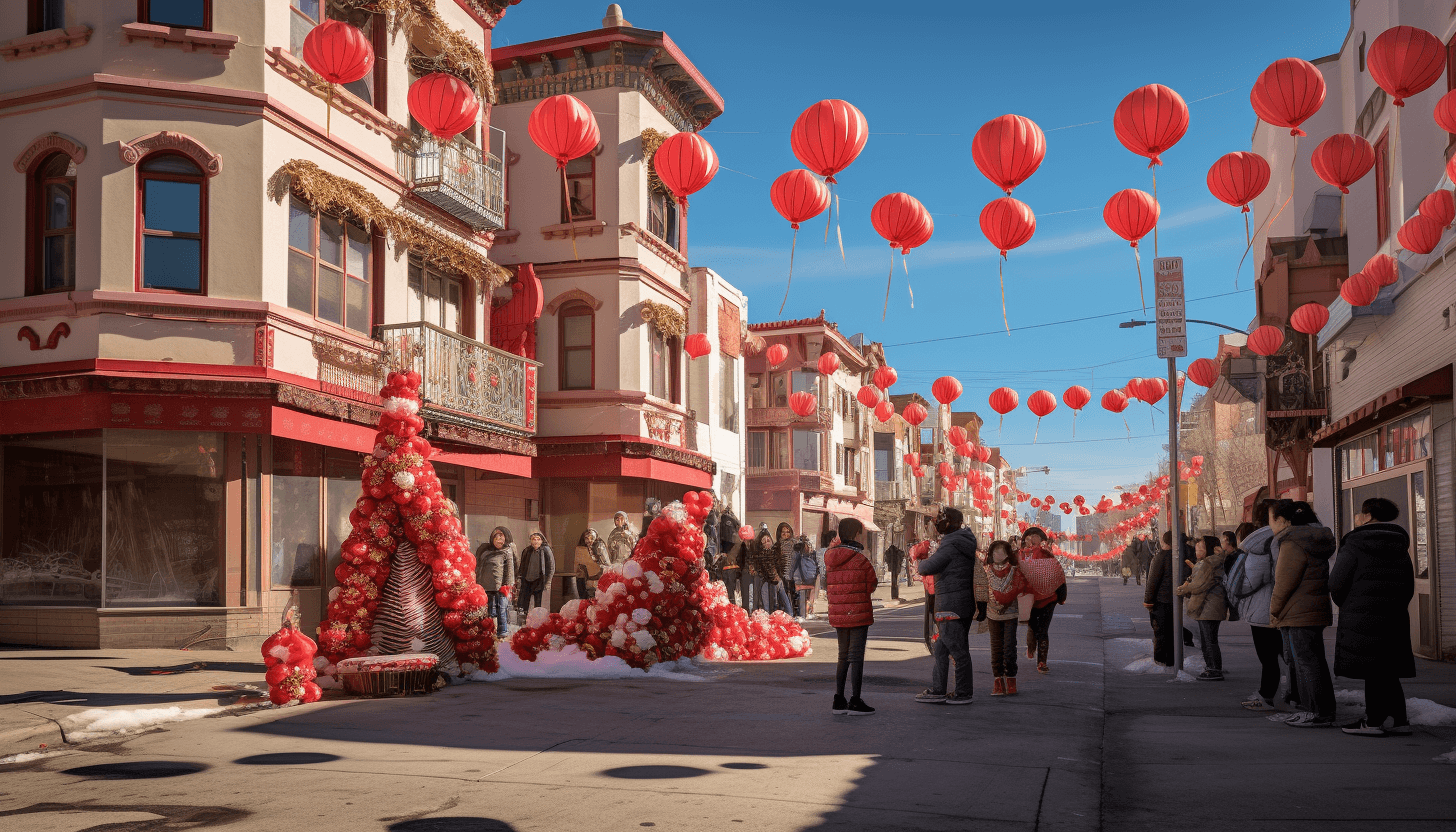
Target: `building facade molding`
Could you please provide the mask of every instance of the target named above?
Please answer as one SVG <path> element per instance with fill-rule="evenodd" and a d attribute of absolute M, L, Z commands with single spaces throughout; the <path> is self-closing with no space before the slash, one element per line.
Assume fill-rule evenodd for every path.
<path fill-rule="evenodd" d="M 17 173 L 28 174 L 35 162 L 54 151 L 66 153 L 77 164 L 83 162 L 87 154 L 86 146 L 60 132 L 49 132 L 36 138 L 14 159 L 13 166 Z"/>
<path fill-rule="evenodd" d="M 185 28 L 135 22 L 121 25 L 122 43 L 129 44 L 139 41 L 150 42 L 154 48 L 172 47 L 188 52 L 207 52 L 226 59 L 240 41 L 237 35 Z"/>
<path fill-rule="evenodd" d="M 173 131 L 159 131 L 135 139 L 130 142 L 118 142 L 118 150 L 121 160 L 129 166 L 134 166 L 149 154 L 163 150 L 179 152 L 196 162 L 209 179 L 221 172 L 222 160 L 221 155 L 212 153 L 199 141 L 192 137 L 182 133 Z"/>
<path fill-rule="evenodd" d="M 92 27 L 79 25 L 60 29 L 53 29 L 0 42 L 0 56 L 6 61 L 10 61 L 36 57 L 83 46 L 88 43 L 93 33 Z"/>
<path fill-rule="evenodd" d="M 594 312 L 602 308 L 603 302 L 581 288 L 573 288 L 556 296 L 546 304 L 545 310 L 548 314 L 555 315 L 560 308 L 573 301 L 580 301 L 591 307 Z"/>

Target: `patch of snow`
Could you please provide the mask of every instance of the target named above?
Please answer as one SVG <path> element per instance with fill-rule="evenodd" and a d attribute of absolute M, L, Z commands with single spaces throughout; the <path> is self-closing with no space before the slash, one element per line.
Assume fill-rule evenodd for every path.
<path fill-rule="evenodd" d="M 1152 639 L 1122 638 L 1108 640 L 1108 665 L 1113 666 L 1121 666 L 1125 672 L 1144 674 L 1171 674 L 1172 667 L 1157 664 L 1152 658 Z M 1206 667 L 1196 648 L 1185 648 L 1183 672 L 1187 674 L 1197 674 L 1203 672 Z"/>
<path fill-rule="evenodd" d="M 645 671 L 632 667 L 619 657 L 607 656 L 592 661 L 577 645 L 568 645 L 560 650 L 543 650 L 534 662 L 524 661 L 510 651 L 502 649 L 499 654 L 501 670 L 493 675 L 477 671 L 466 677 L 473 681 L 498 681 L 512 678 L 537 679 L 631 679 L 652 678 L 686 682 L 704 682 L 706 677 L 698 673 L 699 667 L 690 659 L 657 664 Z"/>
<path fill-rule="evenodd" d="M 0 765 L 25 763 L 53 755 L 56 752 L 24 752 L 0 757 Z"/>
<path fill-rule="evenodd" d="M 1456 763 L 1456 747 L 1450 752 L 1449 752 L 1432 759 L 1435 761 L 1451 763 Z"/>
<path fill-rule="evenodd" d="M 163 724 L 198 719 L 222 712 L 222 707 L 185 709 L 177 706 L 162 708 L 116 709 L 89 709 L 67 717 L 62 721 L 67 741 L 85 740 L 108 735 L 138 731 Z"/>
<path fill-rule="evenodd" d="M 1456 709 L 1430 700 L 1418 698 L 1406 698 L 1407 715 L 1411 724 L 1435 727 L 1449 727 L 1456 726 Z M 1364 691 L 1341 689 L 1334 692 L 1337 704 L 1363 707 L 1365 703 Z"/>

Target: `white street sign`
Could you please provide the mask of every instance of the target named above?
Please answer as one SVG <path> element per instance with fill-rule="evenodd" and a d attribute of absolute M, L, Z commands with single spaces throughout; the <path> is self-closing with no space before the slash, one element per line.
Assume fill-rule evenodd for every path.
<path fill-rule="evenodd" d="M 1174 358 L 1187 356 L 1183 261 L 1181 257 L 1158 257 L 1154 261 L 1157 344 L 1157 353 L 1159 358 Z"/>

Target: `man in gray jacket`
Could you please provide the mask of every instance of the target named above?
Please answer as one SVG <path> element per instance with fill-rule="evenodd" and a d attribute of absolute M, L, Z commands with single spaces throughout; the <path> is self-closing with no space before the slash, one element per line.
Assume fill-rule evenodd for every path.
<path fill-rule="evenodd" d="M 957 509 L 948 505 L 941 509 L 936 521 L 936 529 L 942 535 L 940 544 L 932 555 L 918 565 L 918 574 L 935 576 L 936 619 L 938 636 L 934 648 L 934 664 L 931 688 L 916 696 L 916 701 L 959 705 L 972 703 L 972 669 L 968 643 L 969 629 L 973 621 L 985 620 L 986 602 L 977 602 L 975 596 L 975 571 L 981 568 L 976 556 L 978 542 L 972 531 L 963 527 L 963 514 Z M 949 664 L 953 661 L 955 665 L 955 691 L 947 696 Z"/>

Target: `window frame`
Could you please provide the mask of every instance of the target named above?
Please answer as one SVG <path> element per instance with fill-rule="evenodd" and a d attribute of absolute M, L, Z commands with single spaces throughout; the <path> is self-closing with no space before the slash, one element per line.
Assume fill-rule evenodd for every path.
<path fill-rule="evenodd" d="M 719 388 L 719 427 L 734 433 L 738 432 L 741 410 L 737 381 L 737 358 L 720 351 L 719 360 L 720 383 Z"/>
<path fill-rule="evenodd" d="M 1374 145 L 1375 165 L 1375 197 L 1377 246 L 1383 245 L 1388 239 L 1391 231 L 1390 208 L 1390 162 L 1389 129 L 1388 126 Z"/>
<path fill-rule="evenodd" d="M 55 289 L 44 288 L 45 239 L 47 235 L 47 218 L 46 191 L 49 184 L 66 181 L 71 185 L 71 219 L 70 234 L 79 240 L 76 230 L 76 202 L 78 195 L 77 177 L 44 177 L 43 171 L 56 156 L 65 156 L 70 164 L 75 164 L 74 158 L 64 151 L 57 150 L 47 154 L 33 162 L 26 179 L 25 295 L 29 296 L 74 291 L 76 286 L 75 263 L 73 246 L 71 285 Z"/>
<path fill-rule="evenodd" d="M 557 312 L 558 324 L 558 390 L 595 390 L 595 313 L 589 304 L 578 300 L 565 305 Z M 587 387 L 567 386 L 567 357 L 568 352 L 587 351 L 589 363 L 589 383 Z M 589 319 L 589 340 L 585 347 L 579 346 L 567 347 L 566 342 L 566 320 L 570 317 L 585 317 Z"/>
<path fill-rule="evenodd" d="M 65 28 L 65 11 L 64 0 L 29 0 L 27 4 L 27 34 L 33 34 Z M 58 12 L 61 19 L 58 26 L 46 26 L 45 18 L 48 9 Z"/>
<path fill-rule="evenodd" d="M 596 205 L 596 157 L 594 151 L 576 159 L 571 160 L 564 175 L 566 183 L 560 204 L 560 213 L 562 224 L 592 221 L 597 218 Z M 570 211 L 570 187 L 572 182 L 584 180 L 590 182 L 591 188 L 591 203 L 587 214 L 579 217 L 572 215 Z M 569 170 L 570 164 L 586 160 L 590 166 L 590 170 L 584 174 L 580 173 L 572 174 Z"/>
<path fill-rule="evenodd" d="M 170 28 L 189 29 L 196 31 L 212 31 L 213 23 L 213 5 L 212 0 L 195 0 L 202 4 L 204 24 L 200 26 L 186 26 L 173 23 L 152 20 L 150 7 L 152 0 L 138 0 L 137 19 L 139 23 L 154 25 L 166 26 Z"/>
<path fill-rule="evenodd" d="M 645 227 L 650 234 L 676 251 L 681 251 L 683 237 L 682 214 L 675 199 L 671 194 L 649 188 L 649 198 L 647 204 L 648 215 Z M 652 227 L 658 199 L 663 200 L 663 230 L 673 232 L 666 235 L 660 234 Z"/>
<path fill-rule="evenodd" d="M 285 300 L 285 306 L 293 311 L 308 315 L 316 321 L 371 338 L 376 318 L 377 286 L 380 265 L 378 255 L 383 246 L 371 225 L 361 223 L 344 216 L 321 211 L 294 195 L 290 195 L 289 210 L 295 200 L 308 210 L 310 218 L 310 237 L 312 252 L 307 252 L 295 247 L 290 236 L 286 243 L 289 260 L 295 252 L 311 257 L 312 310 L 299 310 Z M 342 230 L 341 263 L 337 264 L 343 281 L 340 297 L 341 321 L 336 322 L 318 317 L 320 263 L 324 262 L 319 255 L 320 225 L 323 216 L 328 216 L 340 223 Z M 368 239 L 370 248 L 364 262 L 369 273 L 363 281 L 365 285 L 364 330 L 353 328 L 348 323 L 348 281 L 360 279 L 350 274 L 349 261 L 350 226 L 361 230 Z"/>
<path fill-rule="evenodd" d="M 209 178 L 196 160 L 185 154 L 169 150 L 161 150 L 149 154 L 138 161 L 135 167 L 135 270 L 134 287 L 137 292 L 206 296 L 208 292 Z M 169 288 L 154 288 L 145 286 L 145 268 L 144 249 L 146 236 L 170 237 L 181 239 L 196 239 L 200 240 L 198 286 L 195 291 Z M 149 181 L 168 181 L 198 184 L 199 230 L 196 235 L 156 230 L 149 235 L 146 227 L 145 206 L 145 184 Z M 144 168 L 150 160 L 168 156 L 173 156 L 184 160 L 198 169 L 198 174 L 185 174 L 148 171 Z"/>

